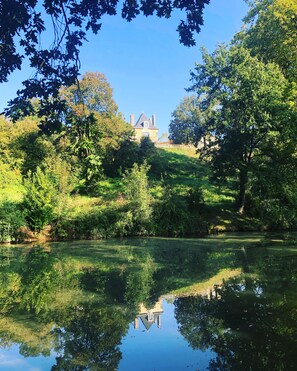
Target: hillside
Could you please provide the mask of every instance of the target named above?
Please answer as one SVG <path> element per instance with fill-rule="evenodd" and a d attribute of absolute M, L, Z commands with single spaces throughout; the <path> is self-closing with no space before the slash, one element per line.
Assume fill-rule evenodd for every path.
<path fill-rule="evenodd" d="M 263 228 L 256 219 L 240 216 L 234 208 L 235 193 L 232 189 L 232 181 L 227 185 L 218 185 L 210 181 L 210 169 L 207 163 L 199 161 L 194 147 L 178 145 L 169 145 L 156 148 L 146 160 L 149 166 L 148 177 L 148 189 L 141 192 L 138 198 L 142 198 L 141 194 L 149 193 L 150 200 L 148 206 L 149 220 L 145 222 L 145 226 L 140 226 L 138 220 L 135 221 L 135 215 L 140 212 L 141 204 L 137 204 L 131 208 L 132 203 L 125 198 L 126 186 L 122 177 L 104 177 L 96 183 L 91 196 L 76 191 L 65 198 L 56 211 L 55 217 L 52 223 L 39 232 L 32 232 L 22 224 L 23 220 L 16 205 L 21 205 L 25 193 L 19 176 L 11 176 L 8 184 L 2 186 L 0 192 L 0 199 L 8 203 L 1 212 L 11 214 L 22 227 L 17 235 L 19 240 L 50 239 L 98 239 L 130 235 L 156 235 L 173 236 L 202 235 L 227 231 L 256 230 Z M 9 227 L 4 226 L 1 232 L 2 240 L 9 240 Z"/>

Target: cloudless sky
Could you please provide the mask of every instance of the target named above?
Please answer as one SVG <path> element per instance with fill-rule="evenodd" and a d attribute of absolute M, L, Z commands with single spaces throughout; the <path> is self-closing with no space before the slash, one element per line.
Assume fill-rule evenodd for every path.
<path fill-rule="evenodd" d="M 176 12 L 170 19 L 160 19 L 156 17 L 139 17 L 129 23 L 118 16 L 103 18 L 101 31 L 96 35 L 88 34 L 89 42 L 84 44 L 81 50 L 81 73 L 88 71 L 98 71 L 105 74 L 114 90 L 114 98 L 128 122 L 131 113 L 135 113 L 136 120 L 143 111 L 148 117 L 155 113 L 159 134 L 167 131 L 172 112 L 186 94 L 185 89 L 190 86 L 190 71 L 194 68 L 195 62 L 201 63 L 200 47 L 205 46 L 209 51 L 213 51 L 217 44 L 230 41 L 233 35 L 241 29 L 243 16 L 247 13 L 247 7 L 244 0 L 211 0 L 210 5 L 205 7 L 204 16 L 204 24 L 201 31 L 196 37 L 196 47 L 186 47 L 179 43 L 179 36 L 176 30 L 180 19 L 184 19 L 183 13 Z M 26 63 L 23 69 L 12 74 L 8 83 L 0 84 L 0 112 L 5 108 L 7 101 L 15 97 L 17 89 L 21 88 L 21 82 L 30 76 L 31 72 Z"/>

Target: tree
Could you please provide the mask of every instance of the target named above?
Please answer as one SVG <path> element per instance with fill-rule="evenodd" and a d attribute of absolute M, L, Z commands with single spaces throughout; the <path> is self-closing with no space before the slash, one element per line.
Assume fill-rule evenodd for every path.
<path fill-rule="evenodd" d="M 246 27 L 234 37 L 233 43 L 243 45 L 248 48 L 252 56 L 255 56 L 264 63 L 273 62 L 277 64 L 286 78 L 290 83 L 291 95 L 286 98 L 292 108 L 285 119 L 287 123 L 283 129 L 281 137 L 277 135 L 270 136 L 265 146 L 265 156 L 257 156 L 255 160 L 253 177 L 249 192 L 248 212 L 264 220 L 267 225 L 274 228 L 294 228 L 296 224 L 296 210 L 295 183 L 297 167 L 295 158 L 296 148 L 296 134 L 294 122 L 297 118 L 296 84 L 297 80 L 297 52 L 296 48 L 297 38 L 296 24 L 297 16 L 297 3 L 290 0 L 266 0 L 256 1 L 252 0 L 248 2 L 250 7 L 248 14 L 244 19 Z"/>
<path fill-rule="evenodd" d="M 250 49 L 252 55 L 257 55 L 259 59 L 265 62 L 274 62 L 279 65 L 283 73 L 288 79 L 296 82 L 297 70 L 297 51 L 296 47 L 297 41 L 297 30 L 296 26 L 297 18 L 297 2 L 290 0 L 263 0 L 259 1 L 253 0 L 249 1 L 250 8 L 248 13 L 244 20 L 246 24 L 245 29 L 235 36 L 235 40 L 241 40 L 246 48 Z"/>
<path fill-rule="evenodd" d="M 111 86 L 103 74 L 96 72 L 87 72 L 78 83 L 68 87 L 64 87 L 61 91 L 60 96 L 66 103 L 66 109 L 64 114 L 61 118 L 64 122 L 64 134 L 67 134 L 71 139 L 71 151 L 77 156 L 78 160 L 77 164 L 80 168 L 81 177 L 84 185 L 89 187 L 102 176 L 104 171 L 107 174 L 116 172 L 118 167 L 114 168 L 116 153 L 120 148 L 124 141 L 130 141 L 133 133 L 131 126 L 124 121 L 122 114 L 118 112 L 118 108 L 113 98 Z"/>
<path fill-rule="evenodd" d="M 199 99 L 195 96 L 191 96 L 187 97 L 184 97 L 172 114 L 172 119 L 169 126 L 169 139 L 173 141 L 173 143 L 178 144 L 193 144 L 197 142 L 197 137 L 201 137 L 203 132 L 202 116 L 201 111 L 199 105 L 200 104 Z"/>
<path fill-rule="evenodd" d="M 210 146 L 210 151 L 212 155 L 212 164 L 215 176 L 220 179 L 229 176 L 236 176 L 238 180 L 238 209 L 240 213 L 244 213 L 247 187 L 251 171 L 253 170 L 254 158 L 260 155 L 264 155 L 263 150 L 270 135 L 276 135 L 280 141 L 282 132 L 288 131 L 290 114 L 291 107 L 288 83 L 277 66 L 271 63 L 264 64 L 257 57 L 253 57 L 248 50 L 240 46 L 233 46 L 229 49 L 221 45 L 212 55 L 205 50 L 203 52 L 203 64 L 197 64 L 191 75 L 193 84 L 192 90 L 197 92 L 199 96 L 208 93 L 203 103 L 207 110 L 212 105 L 216 104 L 207 122 L 207 131 L 215 137 Z"/>
<path fill-rule="evenodd" d="M 18 92 L 18 97 L 10 102 L 10 114 L 32 113 L 32 106 L 28 99 L 36 97 L 43 99 L 41 110 L 43 114 L 50 113 L 55 109 L 60 110 L 61 106 L 51 100 L 58 97 L 60 86 L 69 86 L 76 81 L 80 69 L 79 54 L 79 48 L 86 39 L 87 32 L 91 29 L 96 34 L 100 30 L 102 17 L 106 15 L 116 15 L 119 1 L 115 0 L 108 2 L 104 2 L 95 0 L 43 1 L 40 9 L 40 3 L 36 0 L 2 0 L 0 6 L 0 63 L 1 67 L 0 82 L 6 81 L 10 73 L 17 69 L 21 69 L 22 61 L 26 55 L 29 59 L 30 65 L 35 71 L 31 78 L 23 82 L 24 88 Z M 155 14 L 159 17 L 169 18 L 175 9 L 181 10 L 186 13 L 186 20 L 181 20 L 178 29 L 181 43 L 189 46 L 195 44 L 193 33 L 199 31 L 203 22 L 202 15 L 204 7 L 211 0 L 200 0 L 194 1 L 182 0 L 178 1 L 172 0 L 165 2 L 156 2 L 152 0 L 141 1 L 137 0 L 131 1 L 125 0 L 121 7 L 121 16 L 129 22 L 140 14 L 147 16 Z M 54 38 L 51 43 L 43 43 L 44 49 L 40 40 L 43 33 L 46 29 L 46 20 L 49 16 L 52 23 Z"/>
<path fill-rule="evenodd" d="M 61 90 L 60 95 L 67 103 L 68 109 L 74 112 L 76 116 L 80 117 L 88 114 L 91 112 L 97 112 L 101 114 L 113 115 L 117 114 L 118 108 L 113 98 L 113 91 L 105 75 L 98 72 L 86 72 L 79 81 L 78 84 L 74 84 Z"/>
<path fill-rule="evenodd" d="M 115 307 L 111 305 L 107 306 L 101 306 L 99 302 L 95 303 L 82 302 L 79 306 L 69 308 L 53 331 L 57 338 L 55 350 L 57 354 L 56 359 L 56 363 L 52 368 L 53 371 L 60 370 L 96 370 L 100 371 L 107 370 L 117 370 L 122 355 L 120 348 L 121 340 L 128 331 L 129 324 L 134 318 L 122 308 Z"/>

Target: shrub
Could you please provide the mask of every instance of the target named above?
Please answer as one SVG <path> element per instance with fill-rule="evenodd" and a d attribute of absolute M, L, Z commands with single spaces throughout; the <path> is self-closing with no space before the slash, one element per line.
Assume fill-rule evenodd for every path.
<path fill-rule="evenodd" d="M 143 137 L 140 142 L 138 152 L 138 159 L 140 162 L 149 161 L 156 153 L 156 149 L 155 145 L 149 137 Z"/>
<path fill-rule="evenodd" d="M 197 188 L 191 188 L 188 192 L 186 198 L 187 203 L 189 211 L 192 212 L 199 212 L 202 210 L 204 201 L 203 197 L 203 193 L 200 187 L 195 187 Z"/>
<path fill-rule="evenodd" d="M 57 179 L 47 170 L 44 171 L 38 166 L 35 173 L 30 172 L 29 170 L 27 178 L 24 180 L 24 184 L 26 192 L 23 203 L 23 209 L 26 221 L 31 229 L 35 231 L 39 231 L 42 229 L 53 220 L 55 213 L 55 208 L 58 202 L 58 194 L 59 192 Z"/>
<path fill-rule="evenodd" d="M 151 217 L 152 213 L 152 208 L 151 204 L 152 202 L 151 197 L 149 190 L 148 178 L 147 174 L 149 170 L 149 166 L 144 162 L 143 164 L 139 165 L 135 163 L 130 171 L 126 171 L 123 179 L 124 183 L 124 195 L 128 203 L 127 205 L 128 209 L 130 230 L 131 234 L 148 234 L 150 230 Z"/>
<path fill-rule="evenodd" d="M 188 213 L 186 201 L 179 196 L 175 194 L 174 190 L 169 186 L 165 186 L 161 197 L 159 201 L 155 204 L 154 217 L 155 227 L 158 234 L 169 236 L 178 236 L 186 234 L 189 222 L 190 222 L 190 214 Z"/>
<path fill-rule="evenodd" d="M 16 241 L 20 237 L 20 233 L 19 228 L 25 225 L 25 221 L 24 217 L 17 204 L 6 200 L 0 206 L 0 242 L 5 242 Z"/>
<path fill-rule="evenodd" d="M 154 212 L 154 221 L 157 234 L 162 235 L 171 236 L 194 235 L 207 234 L 207 225 L 202 216 L 202 212 L 204 204 L 202 190 L 198 188 L 191 189 L 186 196 L 181 196 L 175 193 L 174 189 L 170 186 L 166 185 L 163 189 L 162 195 L 155 205 Z"/>

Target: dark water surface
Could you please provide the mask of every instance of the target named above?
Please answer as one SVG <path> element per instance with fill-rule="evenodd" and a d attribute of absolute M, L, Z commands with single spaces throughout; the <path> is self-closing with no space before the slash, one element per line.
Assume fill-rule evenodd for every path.
<path fill-rule="evenodd" d="M 139 371 L 168 370 L 297 370 L 297 234 L 229 234 L 205 239 L 166 239 L 160 238 L 78 242 L 53 243 L 40 246 L 0 246 L 0 370 L 105 370 Z"/>

